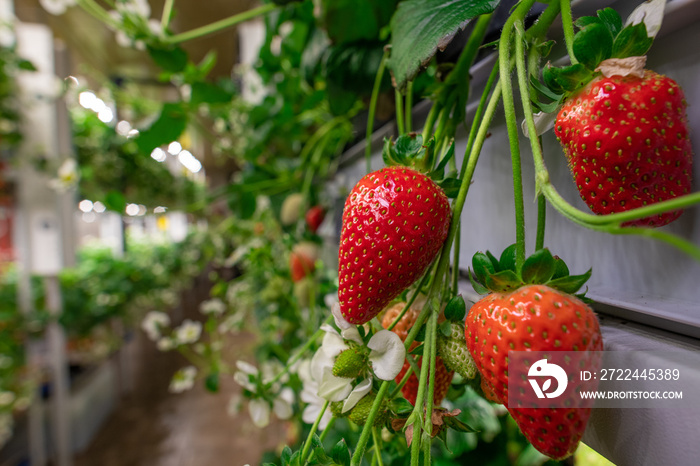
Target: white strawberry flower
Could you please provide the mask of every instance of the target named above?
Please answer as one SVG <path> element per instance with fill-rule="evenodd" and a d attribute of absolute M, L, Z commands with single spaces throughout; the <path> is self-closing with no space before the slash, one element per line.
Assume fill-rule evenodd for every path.
<path fill-rule="evenodd" d="M 279 383 L 273 385 L 270 389 L 271 393 L 278 392 L 272 401 L 258 393 L 259 386 L 256 382 L 260 381 L 260 376 L 262 372 L 262 385 L 267 384 L 281 368 L 278 364 L 266 364 L 260 370 L 252 364 L 240 360 L 236 362 L 238 370 L 234 375 L 234 380 L 246 390 L 253 393 L 255 397 L 250 400 L 248 404 L 249 413 L 252 421 L 256 426 L 261 428 L 267 426 L 270 421 L 270 416 L 272 412 L 280 419 L 285 420 L 291 418 L 293 412 L 292 407 L 294 400 L 294 391 L 288 387 L 282 388 Z M 279 380 L 283 382 L 289 380 L 287 375 Z"/>
<path fill-rule="evenodd" d="M 202 324 L 199 322 L 193 321 L 187 318 L 179 327 L 175 329 L 175 334 L 176 340 L 178 344 L 187 344 L 196 342 L 200 338 L 202 330 Z"/>
<path fill-rule="evenodd" d="M 193 366 L 188 366 L 177 371 L 174 375 L 172 379 L 169 387 L 169 391 L 173 393 L 181 393 L 185 391 L 190 390 L 194 385 L 194 381 L 197 373 L 197 369 Z"/>
<path fill-rule="evenodd" d="M 168 315 L 159 311 L 151 311 L 146 314 L 141 324 L 141 327 L 147 335 L 150 340 L 155 341 L 161 339 L 161 332 L 163 328 L 168 327 L 170 323 L 170 319 Z"/>
<path fill-rule="evenodd" d="M 63 162 L 57 171 L 57 177 L 49 181 L 50 188 L 60 192 L 65 192 L 75 187 L 79 180 L 78 166 L 75 159 L 69 158 Z"/>
<path fill-rule="evenodd" d="M 73 6 L 78 2 L 75 0 L 39 0 L 40 5 L 49 13 L 53 15 L 61 15 L 66 12 L 69 7 Z"/>
<path fill-rule="evenodd" d="M 205 315 L 214 315 L 218 316 L 223 314 L 227 308 L 226 304 L 219 298 L 214 298 L 202 302 L 199 308 L 200 312 Z"/>

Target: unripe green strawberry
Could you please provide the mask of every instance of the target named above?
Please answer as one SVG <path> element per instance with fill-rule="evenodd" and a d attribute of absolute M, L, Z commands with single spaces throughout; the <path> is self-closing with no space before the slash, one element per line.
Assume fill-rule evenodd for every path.
<path fill-rule="evenodd" d="M 347 416 L 351 421 L 360 426 L 364 425 L 368 419 L 371 408 L 376 398 L 376 394 L 370 393 L 362 398 L 350 411 Z M 383 399 L 380 405 L 379 411 L 374 421 L 373 426 L 381 426 L 387 421 L 389 412 L 388 413 L 389 404 L 388 399 Z"/>
<path fill-rule="evenodd" d="M 568 159 L 570 168 L 580 195 L 592 211 L 598 214 L 616 213 L 678 197 L 691 191 L 693 152 L 689 136 L 684 93 L 674 80 L 646 69 L 641 77 L 633 75 L 624 76 L 598 77 L 566 100 L 557 117 L 554 129 Z M 679 217 L 682 211 L 673 211 L 638 220 L 627 224 L 654 227 L 665 225 Z"/>
<path fill-rule="evenodd" d="M 402 167 L 388 167 L 367 175 L 360 180 L 350 193 L 345 204 L 339 252 L 339 301 L 341 312 L 347 321 L 354 324 L 366 323 L 379 313 L 384 307 L 423 274 L 440 250 L 447 236 L 451 217 L 449 202 L 444 192 L 428 177 L 413 169 Z"/>
<path fill-rule="evenodd" d="M 363 346 L 355 346 L 342 351 L 337 357 L 331 373 L 337 377 L 355 378 L 367 371 L 369 361 L 368 348 Z"/>
<path fill-rule="evenodd" d="M 438 334 L 437 343 L 437 350 L 438 354 L 442 359 L 447 369 L 454 371 L 461 375 L 465 379 L 471 379 L 475 377 L 477 371 L 476 366 L 467 346 L 463 329 L 464 325 L 462 323 L 450 322 L 450 336 L 446 338 L 443 334 Z"/>

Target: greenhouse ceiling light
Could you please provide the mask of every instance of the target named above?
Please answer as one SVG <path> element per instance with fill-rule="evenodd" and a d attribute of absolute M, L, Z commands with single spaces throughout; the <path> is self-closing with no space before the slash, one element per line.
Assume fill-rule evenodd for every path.
<path fill-rule="evenodd" d="M 92 201 L 87 199 L 81 200 L 78 206 L 81 211 L 85 213 L 92 211 L 94 207 L 94 205 Z"/>
<path fill-rule="evenodd" d="M 167 149 L 169 153 L 173 155 L 177 155 L 182 151 L 182 147 L 180 143 L 176 141 L 174 141 L 169 144 L 168 149 Z"/>
<path fill-rule="evenodd" d="M 183 150 L 179 153 L 178 158 L 179 162 L 192 173 L 196 173 L 200 171 L 202 167 L 202 163 L 187 150 Z"/>
<path fill-rule="evenodd" d="M 99 201 L 95 201 L 93 205 L 93 210 L 98 213 L 102 213 L 105 212 L 106 208 L 106 207 L 103 203 Z"/>
<path fill-rule="evenodd" d="M 113 114 L 112 110 L 108 107 L 105 106 L 102 110 L 99 111 L 98 116 L 98 117 L 102 122 L 107 123 L 111 122 L 113 119 Z"/>
<path fill-rule="evenodd" d="M 155 148 L 151 153 L 151 157 L 155 160 L 159 162 L 163 162 L 165 161 L 167 156 L 165 152 L 160 148 Z"/>
<path fill-rule="evenodd" d="M 91 109 L 97 100 L 97 98 L 95 94 L 89 91 L 84 91 L 79 94 L 79 104 L 85 108 Z"/>
<path fill-rule="evenodd" d="M 135 216 L 139 214 L 139 205 L 131 203 L 127 205 L 125 210 L 127 215 L 131 216 Z"/>
<path fill-rule="evenodd" d="M 132 130 L 132 126 L 129 122 L 125 120 L 122 120 L 117 123 L 116 128 L 117 133 L 123 136 L 128 136 L 130 131 Z"/>

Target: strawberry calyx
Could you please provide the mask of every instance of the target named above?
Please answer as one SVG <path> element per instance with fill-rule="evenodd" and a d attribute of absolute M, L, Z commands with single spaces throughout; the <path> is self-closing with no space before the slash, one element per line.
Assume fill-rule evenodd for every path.
<path fill-rule="evenodd" d="M 392 138 L 385 138 L 382 153 L 383 160 L 386 166 L 406 166 L 426 175 L 431 179 L 442 189 L 447 197 L 452 199 L 457 197 L 461 184 L 456 172 L 449 172 L 445 175 L 445 168 L 450 159 L 454 156 L 454 144 L 451 145 L 445 155 L 437 162 L 438 155 L 435 150 L 435 141 L 434 137 L 424 143 L 423 136 L 418 133 L 412 132 L 398 136 L 395 142 Z"/>
<path fill-rule="evenodd" d="M 515 245 L 511 245 L 503 251 L 499 260 L 489 251 L 485 253 L 477 252 L 472 259 L 472 267 L 469 271 L 470 281 L 475 291 L 480 294 L 511 292 L 523 286 L 533 284 L 541 284 L 568 294 L 574 295 L 585 283 L 591 277 L 591 269 L 581 275 L 570 275 L 568 267 L 562 259 L 557 256 L 553 256 L 547 248 L 541 249 L 535 252 L 525 260 L 521 268 L 517 270 L 515 257 L 516 251 Z M 580 298 L 585 298 L 585 293 L 575 295 Z"/>
<path fill-rule="evenodd" d="M 533 78 L 531 82 L 531 92 L 533 104 L 538 110 L 547 113 L 554 112 L 566 98 L 575 93 L 601 74 L 599 70 L 600 64 L 607 60 L 644 56 L 653 44 L 653 36 L 648 33 L 646 18 L 635 25 L 632 16 L 624 26 L 620 16 L 613 8 L 607 8 L 598 11 L 596 16 L 579 17 L 574 23 L 578 30 L 573 39 L 572 47 L 574 55 L 571 66 L 555 67 L 548 63 L 544 68 L 542 76 L 544 84 Z M 649 27 L 656 29 L 655 24 Z"/>

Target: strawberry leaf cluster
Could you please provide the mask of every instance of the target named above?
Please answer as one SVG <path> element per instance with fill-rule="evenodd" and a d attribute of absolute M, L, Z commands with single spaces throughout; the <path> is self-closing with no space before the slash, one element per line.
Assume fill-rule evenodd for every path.
<path fill-rule="evenodd" d="M 573 294 L 580 289 L 591 276 L 591 270 L 579 275 L 571 275 L 567 266 L 563 260 L 557 256 L 553 256 L 547 248 L 538 250 L 526 259 L 520 269 L 516 265 L 516 245 L 510 245 L 497 259 L 489 250 L 485 253 L 477 252 L 472 259 L 472 268 L 469 273 L 471 283 L 477 293 L 482 294 L 487 294 L 491 292 L 509 292 L 528 284 L 542 284 L 568 294 Z"/>

